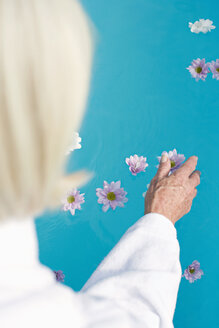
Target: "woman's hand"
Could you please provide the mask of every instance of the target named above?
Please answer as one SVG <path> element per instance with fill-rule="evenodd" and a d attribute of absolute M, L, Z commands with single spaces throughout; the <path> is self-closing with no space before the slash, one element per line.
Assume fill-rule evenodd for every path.
<path fill-rule="evenodd" d="M 196 187 L 200 184 L 200 171 L 196 170 L 197 160 L 199 159 L 195 156 L 192 156 L 178 169 L 168 176 L 171 166 L 170 160 L 167 155 L 163 155 L 157 172 L 155 176 L 151 181 L 150 186 L 146 194 L 145 199 L 145 214 L 154 212 L 161 214 L 168 218 L 173 224 L 183 216 L 189 212 L 191 208 L 193 200 L 197 193 Z"/>

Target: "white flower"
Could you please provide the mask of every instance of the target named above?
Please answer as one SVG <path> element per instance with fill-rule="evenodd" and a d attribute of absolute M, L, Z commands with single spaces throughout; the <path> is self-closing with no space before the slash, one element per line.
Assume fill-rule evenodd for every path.
<path fill-rule="evenodd" d="M 211 30 L 216 28 L 216 26 L 213 26 L 213 21 L 212 21 L 208 19 L 199 19 L 199 21 L 197 21 L 194 23 L 189 22 L 189 27 L 193 33 L 197 33 L 197 34 L 201 32 L 206 33 L 211 31 Z"/>
<path fill-rule="evenodd" d="M 144 191 L 142 195 L 144 199 L 146 195 L 146 192 L 148 191 L 145 191 L 145 193 Z M 149 189 L 150 185 L 151 184 L 147 184 L 147 189 Z"/>
<path fill-rule="evenodd" d="M 70 154 L 70 152 L 76 150 L 74 149 L 79 149 L 81 148 L 81 144 L 80 143 L 82 139 L 81 138 L 79 135 L 79 133 L 75 132 L 73 134 L 73 140 L 71 144 L 71 146 L 69 146 L 69 148 L 66 153 L 66 155 Z"/>

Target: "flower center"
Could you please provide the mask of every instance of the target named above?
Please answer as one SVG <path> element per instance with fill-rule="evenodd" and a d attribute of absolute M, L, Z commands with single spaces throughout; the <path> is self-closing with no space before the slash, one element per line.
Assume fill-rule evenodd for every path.
<path fill-rule="evenodd" d="M 176 162 L 171 160 L 171 168 L 175 167 L 176 164 L 174 163 Z"/>
<path fill-rule="evenodd" d="M 202 67 L 198 66 L 200 67 L 198 67 L 195 69 L 197 73 L 201 73 L 202 71 Z"/>
<path fill-rule="evenodd" d="M 114 192 L 109 192 L 107 195 L 107 199 L 111 201 L 115 200 L 116 198 L 116 196 Z"/>
<path fill-rule="evenodd" d="M 219 72 L 219 66 L 217 69 L 216 67 L 216 71 Z"/>
<path fill-rule="evenodd" d="M 68 203 L 73 203 L 75 201 L 75 197 L 72 195 L 70 195 L 67 199 Z"/>
<path fill-rule="evenodd" d="M 195 271 L 195 269 L 193 268 L 189 268 L 189 271 L 192 275 Z"/>

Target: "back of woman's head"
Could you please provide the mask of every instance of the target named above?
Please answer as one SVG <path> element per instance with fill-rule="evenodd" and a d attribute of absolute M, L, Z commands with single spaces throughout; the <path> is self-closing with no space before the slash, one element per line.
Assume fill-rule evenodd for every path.
<path fill-rule="evenodd" d="M 40 214 L 46 207 L 57 205 L 57 202 L 68 183 L 63 182 L 59 185 L 60 180 L 64 173 L 64 168 L 66 160 L 66 151 L 72 135 L 80 126 L 83 117 L 89 85 L 93 48 L 89 22 L 78 1 L 74 0 L 0 0 L 0 220 L 9 217 L 21 217 Z M 77 181 L 72 180 L 72 187 L 76 186 L 83 174 L 76 176 Z"/>

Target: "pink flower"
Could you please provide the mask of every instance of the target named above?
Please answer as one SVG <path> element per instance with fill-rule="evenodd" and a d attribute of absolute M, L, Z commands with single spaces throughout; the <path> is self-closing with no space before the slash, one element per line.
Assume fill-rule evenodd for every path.
<path fill-rule="evenodd" d="M 59 281 L 64 282 L 65 275 L 64 275 L 62 270 L 57 270 L 59 271 L 52 271 L 54 272 L 56 277 L 56 281 Z"/>
<path fill-rule="evenodd" d="M 149 165 L 146 162 L 147 158 L 142 156 L 139 157 L 139 156 L 135 154 L 134 156 L 130 156 L 130 158 L 126 158 L 126 164 L 129 165 L 129 170 L 131 171 L 132 175 L 135 175 L 140 172 L 145 172 L 145 168 Z"/>
<path fill-rule="evenodd" d="M 114 211 L 117 206 L 120 207 L 124 207 L 124 203 L 125 203 L 129 200 L 125 197 L 127 193 L 123 188 L 120 188 L 121 182 L 121 181 L 114 182 L 114 181 L 109 184 L 105 181 L 104 181 L 103 185 L 103 189 L 101 188 L 96 188 L 96 194 L 98 198 L 98 203 L 103 204 L 102 210 L 105 212 L 111 207 Z"/>
<path fill-rule="evenodd" d="M 206 78 L 208 73 L 209 73 L 209 63 L 205 63 L 205 59 L 196 58 L 198 59 L 194 60 L 193 61 L 190 66 L 185 69 L 187 69 L 189 70 L 193 78 L 197 79 L 195 80 L 197 81 L 201 79 L 201 80 L 205 81 Z"/>
<path fill-rule="evenodd" d="M 167 155 L 170 161 L 171 165 L 170 174 L 172 173 L 180 167 L 185 159 L 185 156 L 182 154 L 177 154 L 177 152 L 175 148 L 173 151 L 169 151 L 169 153 L 168 153 L 165 151 L 162 152 L 162 155 L 165 154 Z M 161 156 L 156 157 L 158 158 L 158 159 L 160 163 L 161 157 Z M 159 166 L 160 165 L 157 165 L 157 169 Z"/>
<path fill-rule="evenodd" d="M 80 190 L 79 192 L 76 188 L 74 188 L 70 191 L 68 191 L 64 199 L 62 199 L 62 203 L 64 204 L 62 208 L 63 211 L 70 211 L 72 215 L 75 215 L 75 210 L 78 209 L 80 210 L 81 208 L 81 204 L 85 202 L 84 199 L 84 193 L 82 194 L 80 194 Z"/>
<path fill-rule="evenodd" d="M 196 260 L 192 262 L 192 264 L 187 267 L 187 270 L 186 268 L 183 275 L 181 276 L 184 277 L 191 283 L 198 279 L 201 279 L 201 277 L 204 273 L 203 272 L 200 268 L 200 263 Z"/>
<path fill-rule="evenodd" d="M 212 61 L 210 64 L 210 69 L 213 74 L 213 75 L 211 76 L 217 80 L 219 80 L 219 59 L 216 59 L 216 61 Z"/>

